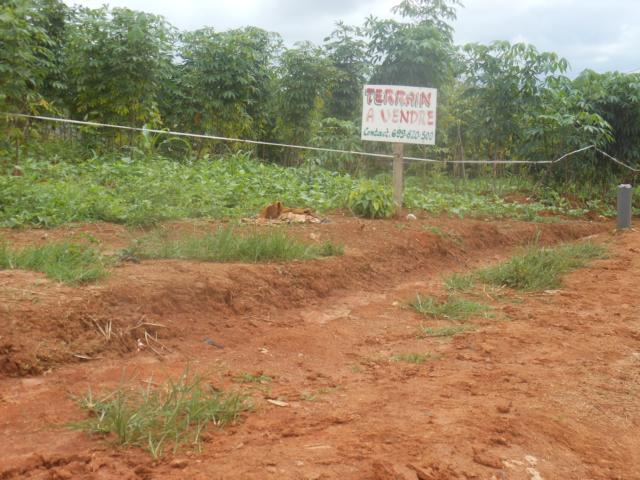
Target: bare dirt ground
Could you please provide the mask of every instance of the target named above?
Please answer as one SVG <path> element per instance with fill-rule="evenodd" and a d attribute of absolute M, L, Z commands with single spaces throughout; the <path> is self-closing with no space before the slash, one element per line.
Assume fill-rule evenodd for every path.
<path fill-rule="evenodd" d="M 330 224 L 292 227 L 291 232 L 309 241 L 335 240 L 346 244 L 344 257 L 284 264 L 252 265 L 162 261 L 122 264 L 104 281 L 84 287 L 62 286 L 32 272 L 0 271 L 0 480 L 11 479 L 449 479 L 640 479 L 640 312 L 640 232 L 613 235 L 610 223 L 574 222 L 539 224 L 422 218 L 417 221 L 361 221 L 334 216 Z M 216 387 L 246 389 L 256 408 L 235 425 L 208 435 L 201 454 L 184 450 L 155 462 L 144 450 L 115 448 L 99 438 L 65 428 L 65 424 L 85 416 L 70 395 L 112 388 L 124 377 L 159 380 L 180 375 L 186 367 L 203 373 Z M 455 271 L 464 271 L 499 261 L 536 238 L 544 245 L 587 237 L 608 244 L 611 255 L 567 276 L 562 290 L 531 294 L 479 287 L 473 295 L 493 307 L 493 318 L 473 318 L 474 330 L 449 338 L 419 338 L 420 324 L 446 325 L 446 321 L 430 321 L 404 306 L 418 293 L 443 296 L 442 278 Z M 1 231 L 15 246 L 90 233 L 112 252 L 127 245 L 132 233 L 119 226 L 101 224 L 44 231 Z M 234 378 L 245 372 L 273 377 L 267 385 L 239 385 Z M 430 359 L 423 365 L 391 361 L 394 354 L 427 353 Z M 174 232 L 215 228 L 212 223 L 179 223 L 167 225 Z M 136 347 L 145 330 L 160 338 L 154 349 Z M 108 339 L 98 331 L 109 324 L 114 334 Z M 268 398 L 284 401 L 283 407 L 268 403 Z M 436 225 L 446 236 L 424 229 Z M 205 342 L 211 338 L 224 349 Z"/>

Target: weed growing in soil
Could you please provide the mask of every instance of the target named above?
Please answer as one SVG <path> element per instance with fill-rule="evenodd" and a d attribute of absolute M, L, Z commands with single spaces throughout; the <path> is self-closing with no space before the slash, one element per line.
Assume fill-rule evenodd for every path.
<path fill-rule="evenodd" d="M 265 384 L 270 382 L 273 380 L 272 377 L 262 374 L 252 374 L 245 372 L 236 377 L 236 381 L 243 383 L 252 383 Z"/>
<path fill-rule="evenodd" d="M 342 255 L 344 246 L 326 242 L 319 246 L 306 244 L 289 237 L 284 231 L 253 232 L 246 235 L 238 233 L 231 227 L 220 227 L 215 233 L 197 236 L 191 235 L 173 239 L 168 238 L 166 232 L 160 231 L 138 240 L 128 251 L 133 253 L 136 257 L 156 259 L 167 258 L 219 262 L 239 261 L 248 262 L 289 261 L 299 259 L 311 259 L 333 255 Z"/>
<path fill-rule="evenodd" d="M 430 358 L 429 355 L 422 354 L 416 353 L 409 353 L 407 354 L 397 354 L 392 356 L 390 361 L 397 362 L 403 362 L 417 364 L 422 364 L 426 362 Z"/>
<path fill-rule="evenodd" d="M 468 325 L 459 325 L 440 327 L 429 327 L 424 325 L 420 326 L 419 337 L 445 337 L 454 336 L 458 334 L 473 330 L 473 326 L 466 324 Z"/>
<path fill-rule="evenodd" d="M 91 246 L 66 242 L 52 243 L 41 246 L 27 247 L 21 250 L 12 250 L 5 244 L 0 244 L 0 269 L 21 269 L 38 271 L 55 280 L 71 284 L 79 284 L 94 281 L 106 276 L 105 260 L 98 250 Z"/>
<path fill-rule="evenodd" d="M 465 273 L 467 274 L 460 274 L 456 273 L 445 279 L 444 284 L 445 288 L 450 291 L 467 292 L 473 289 L 475 284 L 475 280 L 473 274 Z"/>
<path fill-rule="evenodd" d="M 462 246 L 464 242 L 462 238 L 457 234 L 452 232 L 448 232 L 438 227 L 434 226 L 423 226 L 424 230 L 440 237 L 443 239 L 448 240 L 453 242 L 459 246 Z"/>
<path fill-rule="evenodd" d="M 154 458 L 159 458 L 165 453 L 167 446 L 171 445 L 174 452 L 187 443 L 200 448 L 203 431 L 211 424 L 222 427 L 238 419 L 241 413 L 250 408 L 246 396 L 239 393 L 224 393 L 205 383 L 200 376 L 190 377 L 187 371 L 176 381 L 169 381 L 157 387 L 150 386 L 146 388 L 124 385 L 97 399 L 90 390 L 87 395 L 77 399 L 80 406 L 89 412 L 90 418 L 84 421 L 70 424 L 70 428 L 106 435 L 119 445 L 131 445 L 147 449 Z"/>
<path fill-rule="evenodd" d="M 426 316 L 437 318 L 445 318 L 451 320 L 465 320 L 472 316 L 479 315 L 487 315 L 489 308 L 488 306 L 459 297 L 455 296 L 449 296 L 445 301 L 441 301 L 433 297 L 424 297 L 418 294 L 416 299 L 409 305 L 418 312 Z"/>
<path fill-rule="evenodd" d="M 582 267 L 590 260 L 604 257 L 606 250 L 603 246 L 590 243 L 580 243 L 576 244 L 568 244 L 553 248 L 531 248 L 521 255 L 516 256 L 499 265 L 481 270 L 477 273 L 477 277 L 485 283 L 530 291 L 556 288 L 561 285 L 561 275 L 575 269 Z"/>

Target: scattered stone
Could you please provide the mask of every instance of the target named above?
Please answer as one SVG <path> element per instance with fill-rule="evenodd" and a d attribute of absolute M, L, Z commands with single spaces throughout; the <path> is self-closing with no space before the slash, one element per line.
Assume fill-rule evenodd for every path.
<path fill-rule="evenodd" d="M 183 469 L 188 465 L 188 461 L 185 459 L 175 459 L 170 462 L 170 466 L 173 468 L 179 469 Z"/>
<path fill-rule="evenodd" d="M 412 464 L 407 464 L 407 467 L 415 471 L 415 472 L 417 476 L 418 480 L 436 480 L 436 478 L 433 473 L 431 473 L 422 468 L 416 466 Z"/>
<path fill-rule="evenodd" d="M 271 399 L 267 399 L 267 402 L 280 407 L 285 407 L 289 406 L 289 403 L 287 402 Z"/>
<path fill-rule="evenodd" d="M 212 339 L 207 337 L 203 340 L 205 344 L 212 346 L 214 346 L 220 349 L 223 349 L 224 347 L 223 345 L 216 342 Z"/>
<path fill-rule="evenodd" d="M 508 414 L 511 410 L 512 406 L 512 402 L 508 402 L 504 401 L 499 403 L 496 406 L 497 411 L 500 413 L 504 414 Z"/>
<path fill-rule="evenodd" d="M 406 216 L 407 221 L 408 220 L 417 220 L 417 218 L 414 214 L 410 213 Z"/>
<path fill-rule="evenodd" d="M 498 469 L 502 469 L 503 465 L 501 459 L 496 455 L 491 454 L 487 452 L 474 449 L 473 461 L 478 464 L 491 468 Z"/>
<path fill-rule="evenodd" d="M 543 478 L 539 472 L 535 469 L 530 467 L 526 469 L 527 473 L 530 475 L 531 480 L 543 480 Z"/>
<path fill-rule="evenodd" d="M 378 480 L 417 480 L 417 473 L 412 469 L 395 466 L 387 462 L 377 461 L 373 463 L 373 479 Z"/>

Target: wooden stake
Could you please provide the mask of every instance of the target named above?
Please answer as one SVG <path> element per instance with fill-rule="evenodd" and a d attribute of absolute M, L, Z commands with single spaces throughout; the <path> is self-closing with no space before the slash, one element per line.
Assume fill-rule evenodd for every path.
<path fill-rule="evenodd" d="M 393 198 L 396 205 L 397 211 L 399 213 L 402 207 L 403 199 L 403 157 L 404 143 L 394 143 L 393 149 L 394 153 L 393 168 Z"/>

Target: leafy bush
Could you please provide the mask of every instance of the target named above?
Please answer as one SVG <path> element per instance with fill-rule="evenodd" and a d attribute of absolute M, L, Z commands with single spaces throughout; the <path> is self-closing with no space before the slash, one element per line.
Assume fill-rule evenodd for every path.
<path fill-rule="evenodd" d="M 379 184 L 369 180 L 361 181 L 359 186 L 350 193 L 348 203 L 349 207 L 355 215 L 373 219 L 390 217 L 394 213 L 396 209 L 390 189 Z"/>

